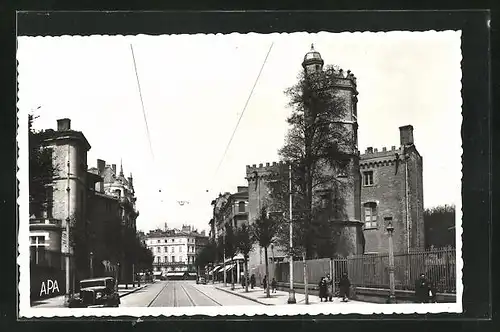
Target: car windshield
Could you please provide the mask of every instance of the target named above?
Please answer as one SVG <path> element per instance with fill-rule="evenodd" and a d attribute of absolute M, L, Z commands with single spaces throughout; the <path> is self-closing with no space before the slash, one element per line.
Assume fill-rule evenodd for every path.
<path fill-rule="evenodd" d="M 98 287 L 105 287 L 105 280 L 96 280 L 94 281 L 82 281 L 80 284 L 80 288 Z"/>

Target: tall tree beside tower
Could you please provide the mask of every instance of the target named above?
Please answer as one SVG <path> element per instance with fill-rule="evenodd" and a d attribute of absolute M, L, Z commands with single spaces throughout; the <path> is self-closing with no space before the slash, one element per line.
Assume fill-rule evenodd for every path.
<path fill-rule="evenodd" d="M 289 128 L 285 143 L 279 152 L 282 161 L 292 164 L 292 179 L 294 226 L 294 249 L 296 255 L 302 254 L 309 258 L 318 257 L 331 257 L 335 251 L 337 235 L 333 221 L 350 219 L 345 211 L 345 191 L 351 185 L 347 180 L 352 172 L 353 165 L 352 158 L 357 151 L 354 147 L 356 138 L 356 129 L 345 119 L 350 116 L 350 103 L 346 100 L 346 96 L 334 86 L 339 77 L 350 77 L 351 74 L 331 66 L 324 68 L 321 56 L 313 48 L 306 55 L 303 65 L 304 71 L 299 75 L 297 83 L 285 91 L 292 112 L 287 120 Z M 273 210 L 288 211 L 288 173 L 276 174 L 276 182 L 271 188 L 270 199 L 273 203 Z M 289 238 L 288 225 L 282 222 L 279 241 L 285 248 L 289 248 Z"/>

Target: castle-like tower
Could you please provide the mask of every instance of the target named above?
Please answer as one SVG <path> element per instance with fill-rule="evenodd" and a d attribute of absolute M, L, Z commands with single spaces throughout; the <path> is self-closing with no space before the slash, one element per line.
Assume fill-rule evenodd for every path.
<path fill-rule="evenodd" d="M 347 158 L 343 160 L 347 166 L 342 172 L 329 168 L 324 167 L 323 172 L 333 173 L 342 184 L 341 188 L 329 186 L 319 188 L 313 192 L 314 204 L 321 205 L 323 200 L 333 202 L 324 206 L 325 216 L 334 226 L 336 230 L 336 254 L 342 256 L 356 255 L 364 253 L 364 245 L 363 224 L 361 220 L 361 180 L 359 159 L 360 155 L 358 150 L 357 97 L 356 79 L 350 71 L 345 72 L 341 69 L 332 67 L 324 70 L 324 61 L 319 53 L 311 45 L 311 50 L 305 54 L 302 64 L 305 75 L 313 75 L 320 72 L 324 72 L 326 79 L 326 88 L 331 89 L 334 95 L 341 100 L 345 110 L 340 116 L 337 112 L 330 114 L 328 121 L 339 124 L 331 128 L 342 128 L 343 134 L 348 136 L 347 144 L 342 144 L 341 149 Z M 252 223 L 257 217 L 262 206 L 269 198 L 271 184 L 278 174 L 287 174 L 287 165 L 280 163 L 268 163 L 256 165 L 246 167 L 246 178 L 248 182 L 249 202 L 249 222 Z M 249 265 L 254 266 L 263 263 L 261 250 L 256 249 L 251 253 Z M 285 252 L 275 247 L 277 257 L 285 256 Z M 330 213 L 329 209 L 335 209 L 337 213 Z"/>
<path fill-rule="evenodd" d="M 320 53 L 315 50 L 312 44 L 311 49 L 304 57 L 302 65 L 306 75 L 314 75 L 320 71 L 325 74 L 324 88 L 332 90 L 332 95 L 337 97 L 341 102 L 340 106 L 344 108 L 344 112 L 333 112 L 328 115 L 328 122 L 337 124 L 331 130 L 340 130 L 334 128 L 341 128 L 346 139 L 339 147 L 346 157 L 343 161 L 347 164 L 347 169 L 337 170 L 329 168 L 324 168 L 323 172 L 335 175 L 336 179 L 341 182 L 342 186 L 334 187 L 330 184 L 313 192 L 314 199 L 319 205 L 323 199 L 332 203 L 325 205 L 324 209 L 335 209 L 334 213 L 325 210 L 325 215 L 329 222 L 333 223 L 337 232 L 337 243 L 336 254 L 343 256 L 355 254 L 362 254 L 364 250 L 363 224 L 361 220 L 361 182 L 358 145 L 357 100 L 357 86 L 355 76 L 349 71 L 334 67 L 329 68 L 325 71 L 323 67 L 324 63 Z"/>

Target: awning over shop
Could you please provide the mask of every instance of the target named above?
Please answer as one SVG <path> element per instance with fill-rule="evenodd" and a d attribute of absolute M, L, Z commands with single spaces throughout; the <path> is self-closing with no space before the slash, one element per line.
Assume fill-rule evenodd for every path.
<path fill-rule="evenodd" d="M 224 269 L 219 272 L 227 272 L 229 271 L 237 265 L 235 264 L 231 265 L 226 265 Z"/>
<path fill-rule="evenodd" d="M 209 272 L 208 274 L 211 275 L 214 273 L 216 273 L 221 267 L 222 269 L 222 266 L 218 266 L 216 267 Z"/>

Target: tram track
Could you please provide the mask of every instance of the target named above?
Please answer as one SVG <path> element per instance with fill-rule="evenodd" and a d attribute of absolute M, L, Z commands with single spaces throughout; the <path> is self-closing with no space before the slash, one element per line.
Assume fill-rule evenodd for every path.
<path fill-rule="evenodd" d="M 147 307 L 151 307 L 156 300 L 159 296 L 164 290 L 168 285 L 168 283 L 165 283 L 165 284 L 152 300 L 151 300 L 147 306 Z"/>
<path fill-rule="evenodd" d="M 192 306 L 196 306 L 195 302 L 194 301 L 191 296 L 190 296 L 188 292 L 182 284 L 180 286 L 182 290 L 183 290 L 191 305 Z"/>
<path fill-rule="evenodd" d="M 180 307 L 180 305 L 178 295 L 185 294 L 191 307 L 197 305 L 193 297 L 190 293 L 192 288 L 196 292 L 200 294 L 207 299 L 212 303 L 217 306 L 224 306 L 222 304 L 206 293 L 193 285 L 187 286 L 179 282 L 174 281 L 170 281 L 165 283 L 165 284 L 149 303 L 146 307 L 150 307 L 154 306 L 158 299 L 162 296 L 169 296 L 171 299 L 170 305 L 174 307 Z M 181 290 L 178 290 L 179 286 Z"/>
<path fill-rule="evenodd" d="M 195 287 L 193 287 L 194 289 L 203 295 L 210 300 L 215 303 L 219 306 L 223 306 L 223 305 L 214 299 L 210 296 L 206 294 L 206 293 Z"/>

